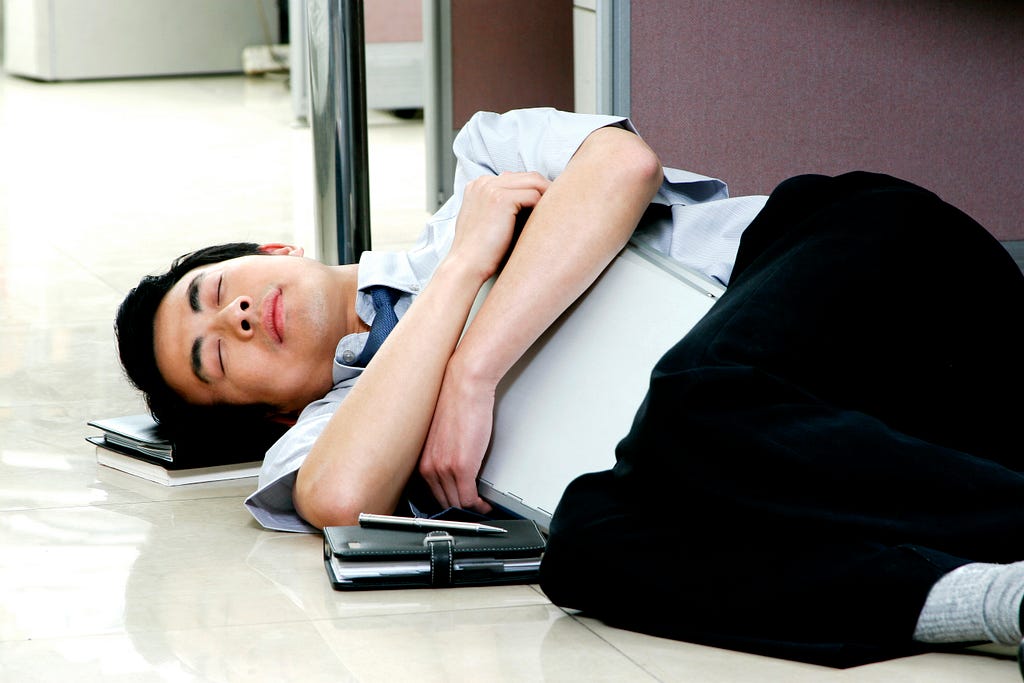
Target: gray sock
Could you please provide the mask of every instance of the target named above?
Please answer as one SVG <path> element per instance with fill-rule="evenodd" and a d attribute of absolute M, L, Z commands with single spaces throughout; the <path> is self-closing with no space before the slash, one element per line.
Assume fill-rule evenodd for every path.
<path fill-rule="evenodd" d="M 1008 565 L 976 563 L 962 566 L 943 576 L 932 588 L 920 615 L 914 635 L 916 641 L 928 643 L 951 643 L 985 641 L 1009 645 L 1017 645 L 1022 638 L 1020 620 L 1021 601 L 1024 596 L 1024 561 Z"/>

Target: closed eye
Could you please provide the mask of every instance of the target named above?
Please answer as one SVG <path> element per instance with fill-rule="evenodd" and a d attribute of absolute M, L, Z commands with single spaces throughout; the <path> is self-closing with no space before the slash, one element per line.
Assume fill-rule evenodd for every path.
<path fill-rule="evenodd" d="M 218 276 L 216 291 L 216 308 L 220 308 L 221 305 L 223 278 L 223 273 Z M 224 365 L 222 353 L 222 340 L 217 340 L 217 355 L 222 377 L 224 376 Z"/>
<path fill-rule="evenodd" d="M 186 296 L 191 310 L 196 313 L 201 312 L 202 308 L 200 302 L 200 297 L 199 293 L 200 287 L 205 277 L 205 273 L 199 273 L 192 279 L 187 288 Z"/>

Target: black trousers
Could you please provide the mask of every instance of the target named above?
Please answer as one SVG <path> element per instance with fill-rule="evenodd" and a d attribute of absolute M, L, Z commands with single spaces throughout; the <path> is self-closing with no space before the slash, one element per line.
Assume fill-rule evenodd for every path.
<path fill-rule="evenodd" d="M 743 236 L 730 288 L 706 317 L 658 362 L 630 432 L 618 445 L 614 469 L 582 476 L 570 484 L 554 514 L 540 584 L 552 601 L 634 631 L 842 667 L 898 656 L 916 650 L 911 634 L 930 588 L 942 575 L 964 563 L 1024 561 L 1024 448 L 1019 427 L 1024 386 L 1024 277 L 1003 247 L 975 221 L 929 192 L 891 177 L 858 172 L 836 177 L 800 176 L 780 184 Z"/>

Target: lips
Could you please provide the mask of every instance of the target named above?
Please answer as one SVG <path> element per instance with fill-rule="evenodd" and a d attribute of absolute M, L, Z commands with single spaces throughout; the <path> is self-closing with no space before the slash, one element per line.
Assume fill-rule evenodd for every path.
<path fill-rule="evenodd" d="M 277 343 L 283 343 L 284 313 L 281 291 L 275 288 L 268 293 L 264 299 L 261 309 L 261 321 L 263 329 L 267 332 L 271 339 Z"/>

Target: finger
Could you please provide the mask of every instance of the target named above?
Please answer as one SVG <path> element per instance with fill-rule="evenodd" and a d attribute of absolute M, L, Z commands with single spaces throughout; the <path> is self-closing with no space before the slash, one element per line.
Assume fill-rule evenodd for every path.
<path fill-rule="evenodd" d="M 438 473 L 434 465 L 434 459 L 431 455 L 431 450 L 429 445 L 425 448 L 419 466 L 419 473 L 428 486 L 433 497 L 444 507 L 449 507 L 450 505 Z"/>
<path fill-rule="evenodd" d="M 493 507 L 481 498 L 478 498 L 476 503 L 465 506 L 465 509 L 471 510 L 480 514 L 487 514 L 493 511 Z"/>
<path fill-rule="evenodd" d="M 439 483 L 431 484 L 431 491 L 438 503 L 443 508 L 453 507 L 454 505 L 447 497 L 443 486 Z"/>
<path fill-rule="evenodd" d="M 432 472 L 426 473 L 421 471 L 421 475 L 426 482 L 430 490 L 432 495 L 439 504 L 443 507 L 448 507 L 451 505 L 448 501 L 443 487 L 437 477 Z"/>
<path fill-rule="evenodd" d="M 551 182 L 545 177 L 539 173 L 535 172 L 518 173 L 505 172 L 495 177 L 490 177 L 498 186 L 513 189 L 534 189 L 542 193 L 550 186 Z"/>
<path fill-rule="evenodd" d="M 504 192 L 519 190 L 533 190 L 540 193 L 544 192 L 551 183 L 538 173 L 504 173 L 498 176 L 484 176 L 473 180 L 467 187 L 468 191 L 471 184 L 473 194 L 500 196 Z"/>
<path fill-rule="evenodd" d="M 457 487 L 454 478 L 450 474 L 441 477 L 440 485 L 443 489 L 444 498 L 439 500 L 444 507 L 461 507 Z"/>
<path fill-rule="evenodd" d="M 459 502 L 458 492 L 450 468 L 437 464 L 433 458 L 421 464 L 430 468 L 425 472 L 421 468 L 421 472 L 437 502 L 444 507 L 451 507 L 458 506 Z"/>
<path fill-rule="evenodd" d="M 496 176 L 479 176 L 484 177 L 508 179 L 520 179 L 532 182 L 539 180 L 547 182 L 546 177 L 537 171 L 502 171 Z"/>
<path fill-rule="evenodd" d="M 540 200 L 543 195 L 540 191 L 532 188 L 523 188 L 525 189 L 507 190 L 507 196 L 504 198 L 509 201 L 517 210 L 526 207 L 534 207 Z"/>
<path fill-rule="evenodd" d="M 475 477 L 465 478 L 467 477 L 461 477 L 458 483 L 460 506 L 466 509 L 474 509 L 483 502 L 479 495 L 476 483 Z"/>

